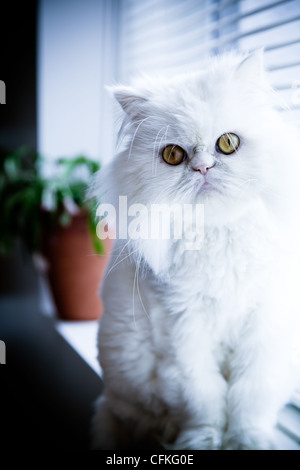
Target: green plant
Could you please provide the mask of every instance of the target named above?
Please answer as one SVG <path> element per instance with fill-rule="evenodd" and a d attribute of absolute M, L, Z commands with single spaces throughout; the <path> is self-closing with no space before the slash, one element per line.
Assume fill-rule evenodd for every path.
<path fill-rule="evenodd" d="M 85 199 L 90 177 L 101 167 L 98 163 L 83 156 L 79 156 L 71 159 L 63 158 L 56 161 L 48 176 L 45 170 L 48 162 L 35 152 L 23 147 L 1 158 L 0 167 L 0 252 L 5 253 L 11 252 L 16 238 L 20 238 L 28 250 L 32 252 L 41 250 L 43 232 L 51 230 L 58 224 L 65 226 L 70 224 L 74 215 L 81 211 L 87 212 L 88 224 L 96 252 L 103 253 L 103 246 L 96 234 L 96 201 Z"/>

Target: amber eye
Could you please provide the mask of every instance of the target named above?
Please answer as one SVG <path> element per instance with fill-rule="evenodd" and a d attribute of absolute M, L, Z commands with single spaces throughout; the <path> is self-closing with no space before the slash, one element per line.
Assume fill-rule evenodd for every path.
<path fill-rule="evenodd" d="M 236 134 L 232 133 L 226 133 L 221 136 L 218 139 L 216 143 L 216 147 L 218 151 L 224 154 L 231 154 L 237 150 L 240 144 L 240 140 L 238 136 Z"/>
<path fill-rule="evenodd" d="M 162 152 L 162 156 L 165 162 L 171 165 L 177 165 L 181 163 L 186 157 L 186 153 L 180 146 L 171 144 L 164 148 Z"/>

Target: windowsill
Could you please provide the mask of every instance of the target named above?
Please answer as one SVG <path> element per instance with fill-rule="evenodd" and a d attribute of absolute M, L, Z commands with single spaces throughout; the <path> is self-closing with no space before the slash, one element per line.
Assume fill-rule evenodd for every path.
<path fill-rule="evenodd" d="M 97 359 L 97 341 L 98 321 L 84 321 L 82 322 L 56 321 L 56 329 L 73 348 L 100 377 L 102 377 L 102 372 Z M 300 450 L 300 410 L 292 405 L 286 405 L 280 412 L 278 422 L 275 432 L 278 449 L 285 450 Z"/>
<path fill-rule="evenodd" d="M 57 330 L 74 349 L 87 363 L 101 378 L 102 372 L 97 357 L 97 339 L 98 321 L 80 321 L 76 322 L 66 321 L 57 321 L 55 324 Z"/>

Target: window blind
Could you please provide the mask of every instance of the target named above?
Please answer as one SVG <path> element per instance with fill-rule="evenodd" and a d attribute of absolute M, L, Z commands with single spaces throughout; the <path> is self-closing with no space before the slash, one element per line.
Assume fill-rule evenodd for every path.
<path fill-rule="evenodd" d="M 240 51 L 250 51 L 264 46 L 266 65 L 272 85 L 282 95 L 289 107 L 288 115 L 300 126 L 300 0 L 294 0 L 172 0 L 122 0 L 121 5 L 121 20 L 122 26 L 119 76 L 121 80 L 127 81 L 133 76 L 142 72 L 150 72 L 174 73 L 203 67 L 208 57 L 234 48 Z"/>

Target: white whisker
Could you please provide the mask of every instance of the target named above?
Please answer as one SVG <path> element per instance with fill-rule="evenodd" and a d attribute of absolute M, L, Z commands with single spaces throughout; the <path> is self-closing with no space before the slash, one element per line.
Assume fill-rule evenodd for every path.
<path fill-rule="evenodd" d="M 153 116 L 149 116 L 145 118 L 140 121 L 136 129 L 132 138 L 131 143 L 129 150 L 128 156 L 128 160 L 130 159 L 132 151 L 134 141 L 137 134 L 137 133 L 144 122 L 151 118 L 153 118 Z"/>
<path fill-rule="evenodd" d="M 139 286 L 139 282 L 138 273 L 137 274 L 137 290 L 140 301 L 143 309 L 148 319 L 150 319 L 150 317 L 146 309 L 143 301 L 141 295 Z M 141 256 L 140 254 L 139 262 L 137 262 L 137 265 L 141 266 L 140 265 Z"/>
<path fill-rule="evenodd" d="M 127 247 L 131 240 L 129 239 L 123 246 L 119 253 L 117 255 L 115 261 L 114 259 L 114 263 L 113 266 L 112 266 L 107 274 L 108 275 L 114 268 L 118 263 L 117 262 L 122 253 L 126 247 Z"/>
<path fill-rule="evenodd" d="M 106 274 L 104 279 L 106 279 L 112 270 L 113 269 L 117 267 L 115 266 L 117 266 L 135 253 L 139 251 L 137 248 L 136 250 L 135 250 L 131 252 L 123 258 L 120 260 L 115 264 L 114 264 L 112 268 L 110 268 L 110 269 L 107 274 Z"/>
<path fill-rule="evenodd" d="M 137 331 L 137 327 L 135 315 L 135 288 L 137 272 L 138 267 L 138 263 L 136 263 L 135 273 L 133 282 L 132 299 L 132 313 L 134 326 Z"/>
<path fill-rule="evenodd" d="M 156 137 L 153 145 L 152 160 L 152 176 L 156 176 L 156 175 L 154 171 L 156 167 L 156 163 L 157 159 L 155 153 L 158 138 L 161 132 L 165 127 L 164 125 L 158 132 L 156 135 Z M 158 154 L 159 150 L 158 148 L 157 156 L 158 158 Z"/>

